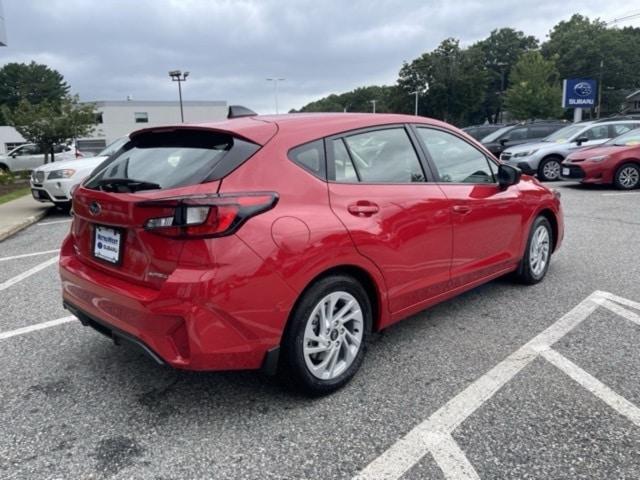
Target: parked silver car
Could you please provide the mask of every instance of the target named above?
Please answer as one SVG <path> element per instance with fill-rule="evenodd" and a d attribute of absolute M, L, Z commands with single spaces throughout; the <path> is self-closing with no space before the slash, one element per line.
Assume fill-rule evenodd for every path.
<path fill-rule="evenodd" d="M 569 125 L 553 133 L 540 142 L 523 144 L 506 149 L 500 156 L 501 160 L 511 165 L 517 166 L 525 173 L 538 176 L 540 180 L 556 180 L 560 179 L 561 164 L 565 157 L 574 151 L 591 146 L 602 144 L 610 139 L 636 128 L 640 127 L 640 120 L 605 120 L 601 121 L 583 122 Z"/>

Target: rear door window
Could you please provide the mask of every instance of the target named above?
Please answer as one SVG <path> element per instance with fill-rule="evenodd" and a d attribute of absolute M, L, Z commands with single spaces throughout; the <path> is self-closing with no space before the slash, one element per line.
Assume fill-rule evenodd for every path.
<path fill-rule="evenodd" d="M 92 174 L 85 186 L 89 188 L 116 191 L 127 191 L 126 185 L 139 185 L 136 190 L 157 188 L 166 189 L 201 183 L 205 181 L 218 180 L 227 174 L 258 150 L 259 146 L 233 137 L 227 134 L 194 130 L 176 130 L 168 132 L 146 132 L 138 135 L 125 144 L 123 149 L 98 167 Z"/>
<path fill-rule="evenodd" d="M 416 152 L 404 128 L 399 127 L 371 131 L 345 137 L 344 140 L 350 156 L 354 172 L 351 171 L 351 167 L 346 167 L 344 175 L 351 177 L 355 173 L 362 183 L 404 183 L 425 182 L 425 176 Z"/>
<path fill-rule="evenodd" d="M 291 160 L 305 169 L 317 177 L 324 179 L 325 165 L 324 143 L 322 139 L 321 139 L 297 147 L 290 150 L 288 155 Z"/>

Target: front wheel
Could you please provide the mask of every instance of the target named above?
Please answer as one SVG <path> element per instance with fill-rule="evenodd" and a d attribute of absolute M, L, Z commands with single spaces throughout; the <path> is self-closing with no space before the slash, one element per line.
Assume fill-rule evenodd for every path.
<path fill-rule="evenodd" d="M 541 281 L 547 273 L 549 266 L 553 241 L 553 234 L 551 226 L 547 218 L 539 215 L 533 223 L 530 231 L 526 249 L 517 272 L 517 277 L 522 283 L 530 285 L 535 284 Z"/>
<path fill-rule="evenodd" d="M 614 176 L 614 183 L 617 189 L 630 190 L 640 186 L 640 168 L 637 164 L 631 163 L 627 163 L 618 168 Z"/>
<path fill-rule="evenodd" d="M 372 311 L 368 296 L 359 282 L 349 276 L 333 275 L 321 279 L 304 293 L 293 313 L 283 339 L 280 374 L 284 379 L 308 394 L 316 396 L 330 393 L 340 388 L 351 380 L 361 365 L 364 355 L 365 345 L 372 322 Z"/>
<path fill-rule="evenodd" d="M 541 161 L 538 170 L 538 176 L 541 180 L 546 181 L 555 181 L 560 179 L 561 167 L 561 159 L 556 157 L 550 157 Z"/>

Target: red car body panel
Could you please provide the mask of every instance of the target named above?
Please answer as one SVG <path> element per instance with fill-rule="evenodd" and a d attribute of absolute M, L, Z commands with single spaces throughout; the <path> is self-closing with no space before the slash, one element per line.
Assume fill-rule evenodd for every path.
<path fill-rule="evenodd" d="M 640 165 L 640 145 L 622 146 L 616 146 L 612 145 L 589 148 L 575 152 L 568 156 L 563 163 L 563 166 L 570 167 L 579 168 L 584 176 L 579 180 L 586 184 L 614 184 L 614 175 L 619 167 L 624 164 L 631 162 Z M 608 158 L 601 161 L 592 161 L 587 159 L 591 157 L 608 156 Z"/>
<path fill-rule="evenodd" d="M 517 268 L 526 244 L 529 227 L 538 214 L 543 213 L 554 223 L 556 250 L 563 238 L 562 213 L 558 197 L 531 177 L 523 176 L 520 183 L 503 191 L 495 184 L 482 185 L 431 183 L 403 184 L 346 184 L 319 179 L 287 158 L 290 149 L 307 142 L 369 126 L 419 123 L 439 127 L 459 135 L 490 156 L 480 144 L 446 124 L 434 120 L 398 115 L 302 115 L 234 119 L 195 128 L 230 133 L 263 146 L 254 156 L 219 181 L 168 190 L 150 190 L 132 194 L 110 193 L 79 187 L 73 198 L 75 214 L 71 232 L 62 245 L 60 263 L 64 301 L 84 314 L 140 341 L 166 363 L 178 368 L 200 370 L 259 369 L 269 351 L 279 345 L 290 313 L 301 294 L 318 277 L 336 268 L 357 275 L 370 291 L 375 312 L 374 329 L 380 329 L 427 307 Z M 171 239 L 143 229 L 145 219 L 163 214 L 163 207 L 140 208 L 139 202 L 183 194 L 256 192 L 275 191 L 280 199 L 274 208 L 251 218 L 232 235 L 205 239 Z M 124 233 L 124 253 L 121 265 L 108 265 L 91 256 L 92 223 L 121 228 Z M 379 210 L 371 215 L 353 215 L 348 207 L 373 202 Z M 98 220 L 88 211 L 92 201 L 99 201 L 103 210 Z"/>

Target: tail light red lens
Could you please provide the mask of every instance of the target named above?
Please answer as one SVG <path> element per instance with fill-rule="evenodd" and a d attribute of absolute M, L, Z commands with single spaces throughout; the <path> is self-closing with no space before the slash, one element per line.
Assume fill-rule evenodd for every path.
<path fill-rule="evenodd" d="M 213 238 L 232 234 L 245 222 L 250 218 L 273 208 L 278 200 L 278 195 L 274 192 L 253 192 L 242 193 L 181 197 L 141 202 L 139 206 L 144 207 L 167 208 L 172 214 L 167 216 L 150 218 L 144 224 L 145 229 L 161 235 L 177 238 Z"/>

